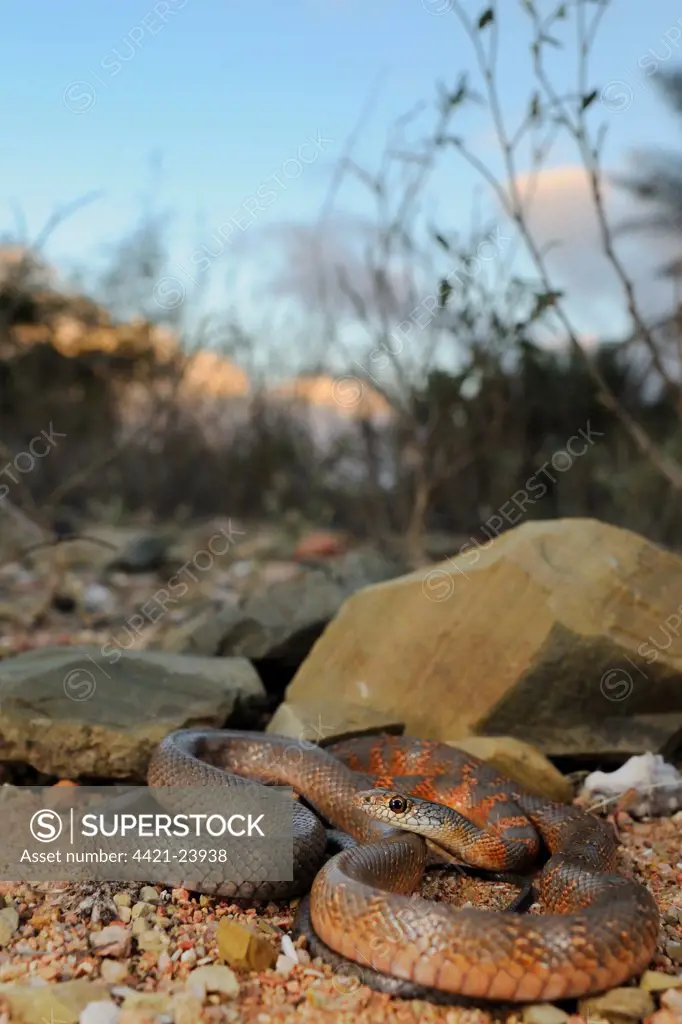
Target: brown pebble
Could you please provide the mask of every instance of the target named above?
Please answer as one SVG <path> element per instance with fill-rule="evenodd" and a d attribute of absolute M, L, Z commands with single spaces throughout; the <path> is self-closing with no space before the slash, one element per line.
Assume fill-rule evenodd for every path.
<path fill-rule="evenodd" d="M 120 925 L 110 925 L 98 931 L 90 933 L 89 938 L 90 944 L 96 954 L 102 956 L 114 958 L 120 958 L 128 956 L 131 944 L 132 934 L 128 928 Z"/>
<path fill-rule="evenodd" d="M 273 967 L 277 960 L 277 952 L 271 943 L 259 929 L 245 925 L 238 921 L 222 918 L 218 925 L 216 935 L 220 959 L 234 967 L 260 971 Z"/>
<path fill-rule="evenodd" d="M 646 970 L 640 980 L 640 988 L 649 992 L 660 992 L 675 988 L 682 986 L 682 978 L 667 974 L 661 971 L 656 971 Z"/>
<path fill-rule="evenodd" d="M 554 1005 L 546 1003 L 542 1003 L 525 1007 L 523 1011 L 523 1019 L 526 1024 L 566 1024 L 569 1018 L 567 1013 Z"/>
<path fill-rule="evenodd" d="M 580 1000 L 579 1007 L 581 1014 L 589 1020 L 598 1017 L 616 1024 L 629 1024 L 629 1022 L 643 1020 L 654 1012 L 655 1007 L 650 994 L 640 988 L 616 988 L 597 997 Z"/>

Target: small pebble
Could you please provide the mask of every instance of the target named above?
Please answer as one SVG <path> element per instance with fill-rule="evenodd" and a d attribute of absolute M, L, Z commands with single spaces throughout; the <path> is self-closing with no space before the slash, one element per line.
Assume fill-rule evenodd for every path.
<path fill-rule="evenodd" d="M 670 989 L 661 995 L 661 1005 L 682 1018 L 682 992 L 678 989 Z"/>
<path fill-rule="evenodd" d="M 157 889 L 151 886 L 143 886 L 140 893 L 140 900 L 153 905 L 157 905 L 162 903 L 162 898 Z"/>
<path fill-rule="evenodd" d="M 682 963 L 682 942 L 674 940 L 669 940 L 665 946 L 665 951 L 672 961 L 678 964 Z"/>
<path fill-rule="evenodd" d="M 79 1024 L 119 1024 L 121 1016 L 121 1012 L 113 1002 L 106 1000 L 94 1002 L 87 1005 L 81 1013 L 79 1017 Z"/>
<path fill-rule="evenodd" d="M 569 1019 L 569 1015 L 559 1008 L 551 1004 L 546 1003 L 544 1004 L 537 1004 L 525 1007 L 523 1013 L 523 1019 L 526 1024 L 564 1024 Z"/>
<path fill-rule="evenodd" d="M 0 909 L 0 946 L 7 946 L 16 932 L 19 924 L 19 914 L 14 908 L 9 906 Z"/>
<path fill-rule="evenodd" d="M 680 1024 L 679 1018 L 669 1010 L 663 1009 L 655 1013 L 647 1020 L 647 1024 Z"/>
<path fill-rule="evenodd" d="M 654 1004 L 650 994 L 640 988 L 622 988 L 612 989 L 600 996 L 579 1000 L 579 1009 L 584 1019 L 593 1021 L 595 1017 L 609 1021 L 640 1021 L 650 1016 L 654 1011 Z"/>
<path fill-rule="evenodd" d="M 245 925 L 240 922 L 222 918 L 218 926 L 216 935 L 220 959 L 235 967 L 260 971 L 274 966 L 277 959 L 277 953 L 271 941 L 267 938 L 262 929 Z"/>
<path fill-rule="evenodd" d="M 155 913 L 155 908 L 149 902 L 141 901 L 133 905 L 131 913 L 133 920 L 135 920 L 140 917 L 147 917 Z"/>
<path fill-rule="evenodd" d="M 298 964 L 298 954 L 290 935 L 284 935 L 281 940 L 281 948 L 284 955 Z"/>
<path fill-rule="evenodd" d="M 187 982 L 187 990 L 203 1002 L 207 993 L 221 993 L 235 999 L 239 995 L 240 987 L 238 979 L 232 970 L 228 966 L 215 964 L 196 968 L 189 976 Z"/>
<path fill-rule="evenodd" d="M 682 976 L 678 977 L 667 974 L 661 971 L 656 971 L 646 970 L 640 980 L 640 987 L 646 991 L 651 992 L 659 992 L 682 986 Z"/>
<path fill-rule="evenodd" d="M 100 955 L 115 958 L 127 957 L 130 951 L 132 934 L 131 930 L 121 925 L 110 925 L 98 931 L 91 932 L 89 936 L 90 945 Z"/>
<path fill-rule="evenodd" d="M 103 980 L 108 984 L 118 984 L 124 981 L 128 974 L 129 966 L 127 961 L 104 959 L 101 964 L 100 971 Z"/>
<path fill-rule="evenodd" d="M 200 1020 L 202 1009 L 202 1000 L 188 991 L 175 996 L 172 1001 L 172 1007 L 174 1024 L 196 1024 Z"/>
<path fill-rule="evenodd" d="M 137 937 L 137 941 L 138 947 L 142 950 L 158 953 L 159 954 L 164 951 L 170 942 L 168 935 L 164 932 L 157 929 L 151 929 L 141 933 Z"/>
<path fill-rule="evenodd" d="M 297 961 L 286 955 L 280 954 L 277 958 L 275 968 L 278 974 L 287 977 L 297 965 Z M 538 1021 L 534 1024 L 554 1024 L 551 1021 L 543 1022 Z M 561 1022 L 557 1022 L 557 1024 L 561 1024 Z"/>
<path fill-rule="evenodd" d="M 166 1013 L 170 1010 L 170 997 L 168 993 L 160 992 L 144 992 L 132 991 L 125 996 L 123 1007 L 124 1012 L 138 1011 L 141 1017 L 140 1024 L 145 1024 L 150 1018 L 154 1019 L 160 1015 Z"/>
<path fill-rule="evenodd" d="M 82 595 L 82 606 L 85 611 L 91 613 L 110 611 L 114 608 L 114 598 L 112 592 L 107 588 L 97 583 L 90 583 L 85 589 Z"/>

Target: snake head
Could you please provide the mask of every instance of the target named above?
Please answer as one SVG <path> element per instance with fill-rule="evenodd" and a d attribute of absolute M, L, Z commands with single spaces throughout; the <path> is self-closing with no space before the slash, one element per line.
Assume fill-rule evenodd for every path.
<path fill-rule="evenodd" d="M 369 816 L 384 823 L 403 828 L 411 829 L 410 821 L 415 809 L 415 801 L 401 793 L 387 789 L 374 789 L 357 793 L 353 799 L 355 804 Z"/>

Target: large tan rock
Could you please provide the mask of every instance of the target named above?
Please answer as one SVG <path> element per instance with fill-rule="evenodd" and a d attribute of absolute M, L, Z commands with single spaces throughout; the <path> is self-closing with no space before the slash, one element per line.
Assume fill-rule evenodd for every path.
<path fill-rule="evenodd" d="M 361 705 L 337 704 L 330 701 L 297 704 L 287 702 L 280 704 L 267 727 L 267 732 L 321 745 L 368 733 L 386 733 L 400 735 L 405 731 L 403 723 L 390 720 L 387 715 L 376 712 L 370 707 Z"/>
<path fill-rule="evenodd" d="M 531 742 L 547 754 L 630 754 L 671 749 L 682 724 L 682 559 L 630 532 L 588 518 L 529 522 L 505 533 L 484 547 L 473 547 L 454 558 L 395 580 L 370 586 L 350 597 L 316 643 L 287 690 L 286 702 L 365 705 L 392 721 L 405 722 L 405 733 L 450 741 L 475 734 L 508 735 Z"/>

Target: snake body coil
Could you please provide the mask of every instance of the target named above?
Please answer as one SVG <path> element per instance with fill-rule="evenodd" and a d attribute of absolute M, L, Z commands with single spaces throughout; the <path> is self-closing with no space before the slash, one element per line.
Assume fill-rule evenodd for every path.
<path fill-rule="evenodd" d="M 268 734 L 187 729 L 168 736 L 153 755 L 148 775 L 150 785 L 187 787 L 244 785 L 243 776 L 292 786 L 321 817 L 359 842 L 323 864 L 326 833 L 317 816 L 300 804 L 294 804 L 294 882 L 256 884 L 210 877 L 199 885 L 202 891 L 221 896 L 272 899 L 301 895 L 312 885 L 309 916 L 315 933 L 335 954 L 402 982 L 460 996 L 518 1002 L 553 1000 L 595 993 L 623 983 L 646 967 L 655 951 L 659 922 L 657 905 L 647 888 L 615 872 L 617 845 L 612 826 L 577 809 L 535 797 L 479 759 L 441 744 L 402 737 L 369 737 L 338 744 L 326 750 Z M 521 915 L 476 909 L 456 909 L 413 896 L 427 861 L 426 839 L 395 827 L 396 817 L 379 793 L 373 801 L 361 795 L 370 789 L 387 789 L 445 806 L 465 816 L 459 829 L 456 814 L 446 842 L 454 842 L 463 859 L 490 869 L 518 870 L 536 858 L 541 841 L 551 854 L 536 883 L 546 914 Z M 438 814 L 430 816 L 426 836 L 438 842 Z M 367 815 L 370 803 L 375 803 L 383 820 Z"/>

